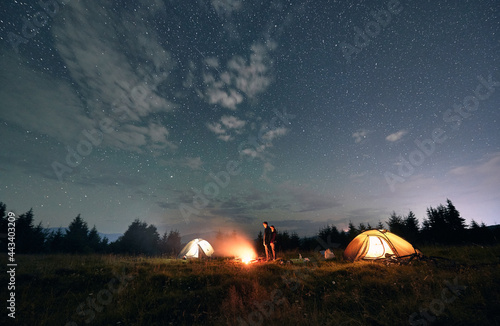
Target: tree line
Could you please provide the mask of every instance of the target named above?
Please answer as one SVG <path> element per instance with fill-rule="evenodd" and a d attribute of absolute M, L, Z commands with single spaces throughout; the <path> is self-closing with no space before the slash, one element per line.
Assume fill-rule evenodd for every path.
<path fill-rule="evenodd" d="M 500 227 L 488 227 L 483 223 L 479 224 L 473 220 L 470 225 L 466 225 L 465 221 L 451 201 L 447 198 L 446 205 L 440 204 L 436 208 L 430 207 L 426 210 L 426 216 L 421 224 L 412 211 L 403 216 L 393 212 L 384 224 L 380 221 L 374 226 L 362 223 L 356 226 L 350 221 L 347 230 L 339 230 L 335 225 L 328 225 L 320 229 L 314 237 L 301 237 L 295 232 L 277 230 L 277 249 L 282 251 L 295 250 L 320 250 L 329 247 L 340 247 L 345 248 L 351 240 L 364 231 L 372 229 L 387 229 L 415 245 L 494 244 L 500 239 Z M 177 256 L 181 249 L 181 237 L 179 231 L 172 230 L 160 236 L 156 227 L 152 224 L 148 224 L 137 219 L 131 223 L 125 233 L 114 242 L 110 243 L 106 237 L 102 238 L 94 225 L 91 230 L 81 216 L 77 215 L 64 231 L 60 228 L 50 231 L 43 228 L 41 223 L 34 225 L 34 214 L 32 209 L 16 218 L 16 253 L 103 253 L 159 255 Z M 0 233 L 6 232 L 8 226 L 6 205 L 0 201 Z M 263 251 L 262 240 L 262 230 L 254 241 L 257 252 Z M 6 235 L 0 237 L 1 251 L 7 251 L 7 241 Z"/>
<path fill-rule="evenodd" d="M 110 243 L 106 237 L 101 237 L 95 226 L 89 229 L 88 225 L 79 214 L 74 218 L 65 230 L 60 228 L 51 231 L 43 228 L 41 223 L 34 225 L 34 214 L 32 209 L 21 215 L 15 220 L 15 253 L 62 253 L 79 254 L 102 253 L 160 255 L 175 256 L 181 251 L 181 236 L 177 230 L 173 230 L 160 236 L 156 227 L 148 224 L 137 219 L 132 222 L 124 234 L 114 242 Z M 0 201 L 0 233 L 6 232 L 8 225 L 6 205 Z M 7 237 L 0 237 L 2 251 L 7 251 Z"/>
<path fill-rule="evenodd" d="M 483 223 L 479 224 L 472 220 L 470 225 L 466 225 L 465 221 L 451 201 L 447 198 L 446 205 L 440 204 L 436 208 L 430 207 L 426 209 L 426 216 L 421 224 L 412 211 L 404 216 L 392 213 L 384 225 L 380 220 L 374 227 L 368 223 L 361 223 L 357 226 L 349 222 L 347 231 L 339 230 L 335 225 L 328 225 L 320 229 L 315 236 L 299 238 L 295 231 L 290 235 L 287 231 L 281 232 L 278 229 L 276 246 L 283 251 L 300 249 L 304 251 L 313 250 L 321 250 L 338 247 L 344 248 L 358 235 L 365 231 L 373 229 L 386 229 L 415 245 L 445 245 L 476 244 L 496 244 L 500 238 L 500 227 L 492 228 L 488 227 Z M 258 251 L 263 253 L 262 238 L 262 231 L 260 231 L 255 241 Z"/>

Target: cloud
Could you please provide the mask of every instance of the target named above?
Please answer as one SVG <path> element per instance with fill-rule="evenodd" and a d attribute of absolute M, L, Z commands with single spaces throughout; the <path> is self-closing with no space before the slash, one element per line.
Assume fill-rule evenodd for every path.
<path fill-rule="evenodd" d="M 271 41 L 271 44 L 265 45 L 260 43 L 252 44 L 251 49 L 250 61 L 248 65 L 246 60 L 240 56 L 236 56 L 228 62 L 228 68 L 233 74 L 235 81 L 236 87 L 250 98 L 254 97 L 258 94 L 262 92 L 270 85 L 272 78 L 269 74 L 269 68 L 268 66 L 271 62 L 268 55 L 270 49 L 269 46 L 273 49 L 275 48 L 275 43 Z"/>
<path fill-rule="evenodd" d="M 234 133 L 239 134 L 242 132 L 242 128 L 245 126 L 246 122 L 237 118 L 233 116 L 224 116 L 220 118 L 220 122 L 208 123 L 207 125 L 208 129 L 216 134 L 218 139 L 225 141 L 229 141 L 235 138 L 229 134 Z"/>
<path fill-rule="evenodd" d="M 283 217 L 289 218 L 291 214 L 304 212 L 308 213 L 317 212 L 340 205 L 332 196 L 323 194 L 313 190 L 300 186 L 294 186 L 286 182 L 270 191 L 265 191 L 251 187 L 245 190 L 235 191 L 226 196 L 221 196 L 211 199 L 209 203 L 197 214 L 190 217 L 190 222 L 197 221 L 203 222 L 206 227 L 225 225 L 227 227 L 234 225 L 244 226 L 253 229 L 255 225 L 261 226 L 261 220 L 271 220 L 279 228 L 284 229 L 285 226 L 292 226 L 293 222 L 288 223 L 283 221 Z M 178 203 L 184 203 L 192 206 L 193 198 L 196 194 L 193 190 L 187 190 L 183 192 L 178 192 L 174 201 Z M 160 207 L 167 208 L 175 208 L 171 201 L 165 202 L 158 202 Z M 323 226 L 327 224 L 326 222 L 318 222 Z M 315 226 L 312 232 L 316 232 L 318 228 Z M 332 218 L 332 214 L 328 214 L 328 218 Z"/>
<path fill-rule="evenodd" d="M 267 147 L 267 146 L 262 144 L 255 148 L 246 148 L 240 151 L 240 155 L 245 155 L 249 156 L 253 158 L 259 158 L 263 161 L 265 162 L 266 160 L 266 156 L 264 151 Z"/>
<path fill-rule="evenodd" d="M 192 169 L 193 170 L 201 170 L 201 168 L 203 164 L 200 157 L 186 157 L 185 159 L 186 161 L 185 165 Z"/>
<path fill-rule="evenodd" d="M 368 171 L 362 171 L 364 172 L 350 174 L 349 177 L 350 182 L 357 183 L 363 183 L 366 181 L 365 178 L 365 177 L 368 173 Z"/>
<path fill-rule="evenodd" d="M 340 206 L 340 203 L 336 200 L 334 196 L 312 190 L 307 188 L 303 186 L 292 185 L 291 183 L 287 182 L 278 187 L 279 191 L 283 194 L 292 198 L 288 203 L 289 207 L 294 208 L 293 211 L 304 212 L 319 211 L 335 207 Z"/>
<path fill-rule="evenodd" d="M 269 162 L 266 162 L 264 163 L 263 172 L 260 178 L 265 181 L 269 183 L 271 182 L 271 181 L 268 176 L 268 173 L 273 171 L 275 168 L 275 166 Z"/>
<path fill-rule="evenodd" d="M 212 131 L 213 132 L 218 135 L 223 134 L 227 131 L 223 128 L 223 127 L 221 123 L 215 122 L 217 123 L 208 123 L 207 125 L 208 129 Z"/>
<path fill-rule="evenodd" d="M 234 139 L 235 138 L 229 135 L 221 135 L 217 137 L 217 138 L 226 142 L 230 141 Z"/>
<path fill-rule="evenodd" d="M 494 176 L 497 178 L 500 178 L 500 173 L 498 173 L 500 170 L 500 153 L 494 153 L 484 158 L 479 162 L 475 165 L 468 165 L 456 167 L 451 169 L 449 173 L 456 175 L 471 175 L 476 176 L 480 175 L 489 177 Z"/>
<path fill-rule="evenodd" d="M 203 222 L 204 228 L 209 228 L 213 226 L 220 228 L 221 225 L 229 226 L 234 225 L 249 224 L 254 218 L 253 212 L 257 210 L 264 210 L 270 207 L 269 203 L 258 201 L 251 202 L 244 200 L 244 194 L 240 193 L 235 193 L 226 198 L 212 198 L 204 207 L 194 214 L 189 217 L 190 222 L 198 221 Z M 191 206 L 193 202 L 193 198 L 199 194 L 191 189 L 183 191 L 179 191 L 176 195 L 174 200 L 178 205 L 182 203 Z M 159 202 L 159 206 L 165 208 L 176 208 L 170 203 Z"/>
<path fill-rule="evenodd" d="M 4 184 L 9 184 L 5 178 L 12 177 L 15 184 L 18 180 L 19 176 L 18 171 L 31 176 L 38 175 L 45 179 L 58 180 L 50 165 L 55 158 L 64 157 L 64 147 L 58 153 L 58 149 L 54 149 L 51 142 L 41 142 L 25 141 L 28 139 L 32 139 L 37 137 L 35 133 L 25 131 L 10 123 L 4 123 L 0 129 L 0 136 L 2 147 L 0 154 L 0 161 L 5 168 L 1 173 Z M 22 142 L 22 146 L 18 145 Z"/>
<path fill-rule="evenodd" d="M 370 132 L 371 131 L 365 130 L 360 130 L 352 134 L 352 136 L 355 140 L 355 143 L 359 143 L 365 140 L 367 136 Z"/>
<path fill-rule="evenodd" d="M 66 143 L 76 140 L 82 130 L 95 127 L 95 122 L 85 114 L 85 110 L 75 90 L 65 82 L 56 78 L 39 74 L 25 65 L 19 65 L 17 59 L 10 53 L 4 53 L 0 62 L 0 83 L 3 87 L 0 87 L 0 118 L 27 131 L 48 135 L 58 140 Z"/>
<path fill-rule="evenodd" d="M 167 140 L 168 130 L 163 126 L 155 123 L 151 123 L 147 126 L 136 126 L 132 124 L 126 124 L 120 127 L 119 131 L 113 132 L 109 134 L 111 137 L 107 139 L 107 144 L 114 147 L 130 151 L 142 152 L 145 147 L 152 149 L 165 149 L 163 148 L 177 149 L 176 145 Z"/>
<path fill-rule="evenodd" d="M 203 167 L 203 162 L 199 156 L 197 157 L 190 157 L 176 158 L 172 158 L 168 160 L 163 159 L 159 159 L 157 162 L 162 165 L 164 166 L 177 167 L 188 168 L 194 171 L 198 171 L 203 170 L 202 165 Z"/>
<path fill-rule="evenodd" d="M 463 214 L 464 218 L 493 218 L 496 214 L 500 200 L 500 153 L 493 154 L 482 157 L 471 163 L 452 167 L 445 174 L 431 170 L 426 173 L 415 174 L 407 178 L 402 182 L 397 184 L 397 192 L 391 192 L 387 184 L 380 188 L 381 192 L 375 199 L 372 206 L 383 205 L 389 207 L 395 203 L 399 203 L 405 209 L 413 209 L 419 218 L 425 217 L 425 208 L 443 203 L 447 198 L 451 199 Z M 419 208 L 422 214 L 418 214 Z"/>
<path fill-rule="evenodd" d="M 240 10 L 243 6 L 243 1 L 239 0 L 212 0 L 211 3 L 214 9 L 218 15 L 226 17 L 231 15 L 232 13 Z"/>
<path fill-rule="evenodd" d="M 244 3 L 242 0 L 211 0 L 211 4 L 213 9 L 217 15 L 219 20 L 223 22 L 222 25 L 224 29 L 229 36 L 234 39 L 239 38 L 238 28 L 239 26 L 237 19 L 239 17 L 234 17 L 236 13 L 243 11 L 243 7 Z M 245 11 L 247 13 L 249 5 Z"/>
<path fill-rule="evenodd" d="M 210 67 L 217 69 L 219 66 L 219 60 L 215 57 L 209 57 L 204 59 L 205 63 L 206 64 Z"/>
<path fill-rule="evenodd" d="M 167 129 L 163 126 L 155 123 L 150 123 L 149 126 L 149 131 L 148 133 L 150 137 L 153 142 L 160 142 L 164 143 L 168 141 L 166 139 L 169 133 Z"/>
<path fill-rule="evenodd" d="M 0 118 L 25 130 L 48 135 L 58 142 L 72 146 L 82 138 L 82 132 L 98 128 L 102 119 L 110 117 L 113 123 L 113 131 L 105 136 L 101 145 L 132 151 L 174 149 L 178 146 L 168 140 L 169 133 L 166 127 L 155 121 L 156 114 L 170 111 L 177 106 L 157 92 L 158 85 L 168 78 L 169 72 L 174 66 L 167 51 L 160 46 L 155 35 L 140 18 L 149 17 L 165 9 L 161 2 L 148 3 L 148 9 L 139 10 L 133 14 L 111 10 L 109 2 L 98 3 L 69 2 L 51 28 L 55 38 L 55 46 L 73 82 L 45 72 L 41 74 L 30 67 L 17 64 L 18 60 L 10 53 L 4 53 L 0 66 L 2 73 L 0 80 L 3 86 L 0 90 Z M 139 66 L 132 63 L 139 61 L 148 63 Z M 99 19 L 105 13 L 107 20 Z"/>
<path fill-rule="evenodd" d="M 454 167 L 447 173 L 448 181 L 448 186 L 454 195 L 446 194 L 446 198 L 451 198 L 457 207 L 464 207 L 459 209 L 465 218 L 480 220 L 490 220 L 492 224 L 498 216 L 498 204 L 500 201 L 500 152 L 484 156 L 471 164 Z"/>
<path fill-rule="evenodd" d="M 448 175 L 453 177 L 458 182 L 469 185 L 466 187 L 461 186 L 463 190 L 468 189 L 468 193 L 489 193 L 489 195 L 494 195 L 494 197 L 499 197 L 500 183 L 500 153 L 498 152 L 481 158 L 473 164 L 454 167 L 448 173 Z"/>
<path fill-rule="evenodd" d="M 246 223 L 254 219 L 255 214 L 269 210 L 275 206 L 272 198 L 270 198 L 269 193 L 267 193 L 253 189 L 252 193 L 244 192 L 240 192 L 233 194 L 218 203 L 214 201 L 212 206 L 209 205 L 207 212 L 210 216 L 222 217 L 228 220 Z"/>
<path fill-rule="evenodd" d="M 407 134 L 409 132 L 406 130 L 401 130 L 387 136 L 385 139 L 390 142 L 394 142 L 398 141 L 403 138 L 403 136 Z"/>
<path fill-rule="evenodd" d="M 279 128 L 271 129 L 263 134 L 262 139 L 268 141 L 266 142 L 271 142 L 276 138 L 287 134 L 288 129 L 284 127 L 277 127 Z"/>
<path fill-rule="evenodd" d="M 257 138 L 256 144 L 251 147 L 246 148 L 240 151 L 240 155 L 247 155 L 253 158 L 260 158 L 263 162 L 267 162 L 269 155 L 266 154 L 265 149 L 273 147 L 273 141 L 279 137 L 286 135 L 288 133 L 289 129 L 283 126 L 275 126 L 269 127 L 268 123 L 263 123 L 254 137 Z M 252 129 L 256 127 L 254 123 Z"/>
<path fill-rule="evenodd" d="M 167 148 L 174 149 L 177 147 L 167 139 L 168 130 L 154 120 L 157 114 L 171 111 L 178 106 L 158 91 L 159 85 L 168 79 L 175 66 L 168 51 L 162 47 L 156 34 L 145 22 L 153 18 L 159 12 L 164 12 L 165 8 L 159 1 L 132 12 L 114 10 L 111 6 L 111 2 L 105 1 L 100 3 L 86 2 L 72 2 L 65 6 L 65 10 L 61 12 L 61 19 L 55 21 L 52 30 L 55 37 L 55 45 L 78 91 L 91 119 L 99 121 L 106 117 L 112 116 L 116 126 L 115 131 L 105 137 L 103 144 L 111 147 L 140 152 L 145 149 L 154 150 Z M 104 15 L 108 17 L 105 21 L 99 18 Z"/>
<path fill-rule="evenodd" d="M 253 159 L 258 158 L 263 162 L 262 172 L 260 179 L 270 183 L 271 180 L 269 175 L 275 168 L 271 161 L 273 156 L 267 149 L 273 147 L 273 141 L 278 138 L 287 134 L 289 129 L 283 126 L 274 126 L 270 127 L 265 122 L 256 133 L 248 138 L 248 142 L 240 143 L 248 146 L 240 149 L 239 153 L 241 157 L 247 156 Z M 252 123 L 251 129 L 256 130 L 255 125 Z"/>
<path fill-rule="evenodd" d="M 228 128 L 231 129 L 238 129 L 243 127 L 247 123 L 243 120 L 241 120 L 233 116 L 223 116 L 221 119 L 222 124 Z"/>
<path fill-rule="evenodd" d="M 264 43 L 255 43 L 250 46 L 250 55 L 248 60 L 242 56 L 238 55 L 233 56 L 226 64 L 226 70 L 221 72 L 218 68 L 217 71 L 205 72 L 203 76 L 203 81 L 206 88 L 204 92 L 200 91 L 203 97 L 207 100 L 209 104 L 216 104 L 228 109 L 236 110 L 238 105 L 242 103 L 245 99 L 254 99 L 266 90 L 272 82 L 274 78 L 271 73 L 272 61 L 270 57 L 270 52 L 276 48 L 276 42 L 269 40 Z M 212 58 L 204 60 L 211 67 L 215 68 L 219 67 L 219 62 Z"/>
<path fill-rule="evenodd" d="M 237 110 L 237 105 L 243 102 L 243 97 L 240 93 L 233 89 L 225 90 L 220 89 L 219 87 L 223 87 L 225 85 L 218 82 L 209 83 L 209 87 L 206 92 L 206 97 L 208 100 L 209 104 L 217 104 L 225 108 L 233 110 Z M 207 78 L 205 78 L 205 82 L 207 82 Z"/>

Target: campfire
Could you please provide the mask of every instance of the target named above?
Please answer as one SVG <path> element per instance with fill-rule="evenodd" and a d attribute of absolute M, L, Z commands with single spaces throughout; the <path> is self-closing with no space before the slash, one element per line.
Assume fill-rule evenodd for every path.
<path fill-rule="evenodd" d="M 256 261 L 256 259 L 258 256 L 253 246 L 252 241 L 248 239 L 241 235 L 232 235 L 227 238 L 216 240 L 214 244 L 215 251 L 218 256 L 230 257 L 234 257 L 236 262 L 237 261 L 241 262 L 245 264 L 249 264 Z"/>
<path fill-rule="evenodd" d="M 254 249 L 250 244 L 244 243 L 239 243 L 234 245 L 232 257 L 233 255 L 237 260 L 242 262 L 243 263 L 248 264 L 255 260 L 257 257 L 257 255 Z"/>

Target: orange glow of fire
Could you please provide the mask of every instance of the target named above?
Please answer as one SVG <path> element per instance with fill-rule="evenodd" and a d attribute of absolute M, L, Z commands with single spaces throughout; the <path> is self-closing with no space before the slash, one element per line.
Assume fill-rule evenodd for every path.
<path fill-rule="evenodd" d="M 231 257 L 231 256 L 241 260 L 242 263 L 249 264 L 253 260 L 257 258 L 257 254 L 254 249 L 251 241 L 246 238 L 242 236 L 238 235 L 238 236 L 229 237 L 221 241 L 216 241 L 215 251 L 222 256 Z"/>
<path fill-rule="evenodd" d="M 248 264 L 249 264 L 252 259 L 253 258 L 247 257 L 243 257 L 242 260 L 243 263 Z"/>
<path fill-rule="evenodd" d="M 234 250 L 234 256 L 238 258 L 240 258 L 243 263 L 248 264 L 254 259 L 258 256 L 257 255 L 251 245 L 244 243 L 239 243 L 241 244 L 236 244 Z"/>

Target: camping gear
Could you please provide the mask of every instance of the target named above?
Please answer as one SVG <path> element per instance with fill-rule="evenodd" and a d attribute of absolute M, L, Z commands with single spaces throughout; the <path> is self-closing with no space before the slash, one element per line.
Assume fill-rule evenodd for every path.
<path fill-rule="evenodd" d="M 179 258 L 183 258 L 185 259 L 190 258 L 194 258 L 211 257 L 214 252 L 213 248 L 208 241 L 198 238 L 187 243 L 185 247 L 181 251 L 179 254 Z"/>
<path fill-rule="evenodd" d="M 327 249 L 324 253 L 324 258 L 327 259 L 331 259 L 335 258 L 335 254 L 330 250 L 332 249 Z"/>
<path fill-rule="evenodd" d="M 344 252 L 344 258 L 351 261 L 364 260 L 394 259 L 405 258 L 411 258 L 422 255 L 420 251 L 416 249 L 408 242 L 402 238 L 387 230 L 368 230 L 355 237 L 349 244 Z"/>

